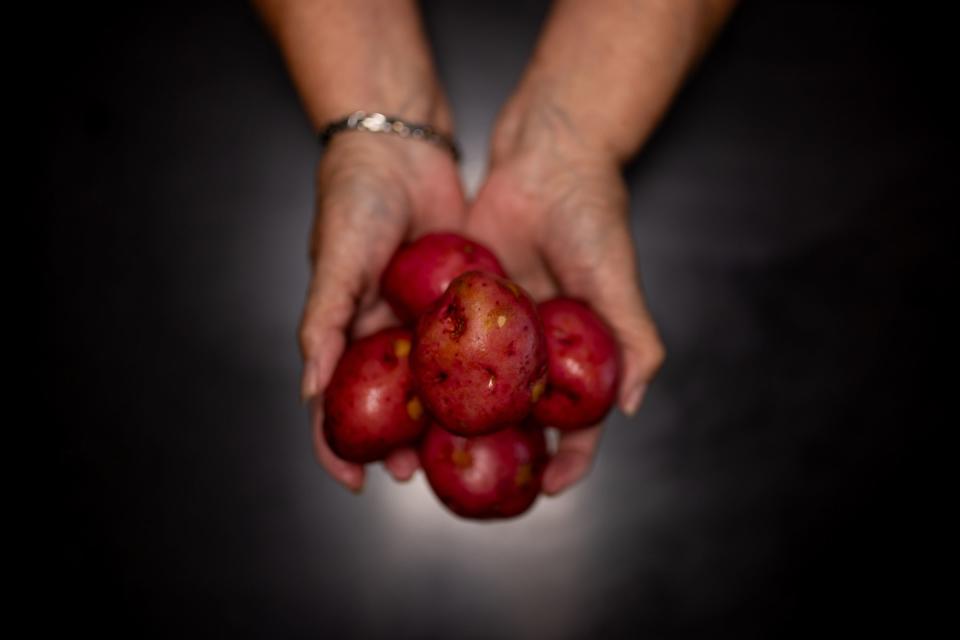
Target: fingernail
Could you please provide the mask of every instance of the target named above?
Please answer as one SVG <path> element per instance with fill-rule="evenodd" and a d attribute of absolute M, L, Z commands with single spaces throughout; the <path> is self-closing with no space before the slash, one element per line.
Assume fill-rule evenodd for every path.
<path fill-rule="evenodd" d="M 313 360 L 308 360 L 304 366 L 301 385 L 301 403 L 305 405 L 317 393 L 318 379 L 318 367 Z"/>
<path fill-rule="evenodd" d="M 365 486 L 365 478 L 362 472 L 358 474 L 355 472 L 351 471 L 345 474 L 344 480 L 350 483 L 349 484 L 345 484 L 346 488 L 355 495 L 359 495 L 362 494 Z"/>
<path fill-rule="evenodd" d="M 642 403 L 647 387 L 645 384 L 639 384 L 630 391 L 623 400 L 622 407 L 623 412 L 628 416 L 632 416 L 636 414 Z"/>
<path fill-rule="evenodd" d="M 322 403 L 319 402 L 320 398 L 317 396 L 313 396 L 308 398 L 303 399 L 304 406 L 307 408 L 308 422 L 310 429 L 316 429 L 318 418 L 318 414 L 322 409 Z"/>
<path fill-rule="evenodd" d="M 563 478 L 569 472 L 570 462 L 568 457 L 562 454 L 553 457 L 544 473 L 542 480 L 542 489 L 546 495 L 552 496 L 562 490 L 563 486 Z"/>

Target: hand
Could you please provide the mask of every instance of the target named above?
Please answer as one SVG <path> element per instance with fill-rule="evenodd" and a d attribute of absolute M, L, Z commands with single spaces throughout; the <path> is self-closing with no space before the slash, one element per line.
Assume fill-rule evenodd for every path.
<path fill-rule="evenodd" d="M 378 134 L 348 132 L 336 135 L 318 165 L 316 214 L 310 248 L 312 274 L 299 333 L 303 361 L 302 397 L 309 405 L 314 448 L 318 461 L 334 478 L 353 491 L 363 489 L 364 466 L 341 460 L 330 450 L 323 432 L 323 393 L 350 336 L 361 337 L 397 322 L 387 304 L 378 295 L 379 277 L 400 242 L 433 230 L 462 228 L 465 214 L 464 199 L 455 163 L 447 152 L 428 143 Z M 408 480 L 419 466 L 416 452 L 408 448 L 391 452 L 384 465 L 398 481 Z"/>
<path fill-rule="evenodd" d="M 490 172 L 468 212 L 467 233 L 494 248 L 508 273 L 539 301 L 561 294 L 587 301 L 612 327 L 622 349 L 623 372 L 618 405 L 630 416 L 639 408 L 645 391 L 666 355 L 639 285 L 628 219 L 628 194 L 614 152 L 582 144 L 560 112 L 547 112 L 526 120 L 537 124 L 521 131 L 509 123 L 498 128 Z M 544 473 L 543 488 L 546 494 L 557 494 L 579 480 L 589 471 L 603 425 L 590 428 L 561 434 L 558 449 Z"/>

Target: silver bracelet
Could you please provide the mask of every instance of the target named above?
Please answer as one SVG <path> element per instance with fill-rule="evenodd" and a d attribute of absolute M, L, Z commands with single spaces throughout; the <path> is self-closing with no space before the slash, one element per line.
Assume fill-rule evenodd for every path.
<path fill-rule="evenodd" d="M 325 147 L 333 135 L 345 131 L 362 131 L 394 134 L 404 138 L 411 138 L 423 140 L 440 146 L 451 152 L 456 162 L 460 157 L 459 150 L 454 140 L 450 137 L 437 131 L 429 125 L 408 123 L 398 118 L 382 114 L 377 112 L 369 113 L 362 111 L 356 111 L 347 117 L 330 123 L 323 128 L 318 135 L 320 144 Z"/>

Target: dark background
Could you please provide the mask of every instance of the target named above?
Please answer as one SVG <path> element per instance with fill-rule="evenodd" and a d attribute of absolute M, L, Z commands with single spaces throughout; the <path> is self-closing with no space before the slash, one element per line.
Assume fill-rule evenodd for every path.
<path fill-rule="evenodd" d="M 635 235 L 649 300 L 668 346 L 669 360 L 636 420 L 612 416 L 592 475 L 575 489 L 513 522 L 480 525 L 452 518 L 433 498 L 420 475 L 408 486 L 394 485 L 377 466 L 360 498 L 336 486 L 312 460 L 305 413 L 297 403 L 299 368 L 295 334 L 307 276 L 306 249 L 317 148 L 276 50 L 248 6 L 222 3 L 162 3 L 120 10 L 50 9 L 23 60 L 41 88 L 42 152 L 33 190 L 40 209 L 45 320 L 42 426 L 56 437 L 53 519 L 44 536 L 43 600 L 50 609 L 37 624 L 136 636 L 647 638 L 773 638 L 922 630 L 939 610 L 931 578 L 940 571 L 938 468 L 924 452 L 930 428 L 943 421 L 929 373 L 945 340 L 935 303 L 946 294 L 946 216 L 958 212 L 940 88 L 948 78 L 942 17 L 866 4 L 759 2 L 743 5 L 638 161 L 628 169 Z M 426 2 L 427 23 L 458 120 L 468 186 L 481 179 L 489 129 L 533 45 L 545 3 Z"/>

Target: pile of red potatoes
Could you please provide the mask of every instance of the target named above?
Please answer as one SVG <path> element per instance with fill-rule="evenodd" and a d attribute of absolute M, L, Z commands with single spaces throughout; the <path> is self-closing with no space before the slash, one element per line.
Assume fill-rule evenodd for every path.
<path fill-rule="evenodd" d="M 550 457 L 543 428 L 573 430 L 598 424 L 613 406 L 620 373 L 619 349 L 608 326 L 583 302 L 559 297 L 537 305 L 527 292 L 509 279 L 494 254 L 481 244 L 452 233 L 429 234 L 399 248 L 382 275 L 381 293 L 404 325 L 388 328 L 350 344 L 339 361 L 325 396 L 324 434 L 336 455 L 353 462 L 366 463 L 383 459 L 396 447 L 417 446 L 426 477 L 435 494 L 451 511 L 463 517 L 481 519 L 515 517 L 530 508 L 540 492 L 542 473 Z"/>

